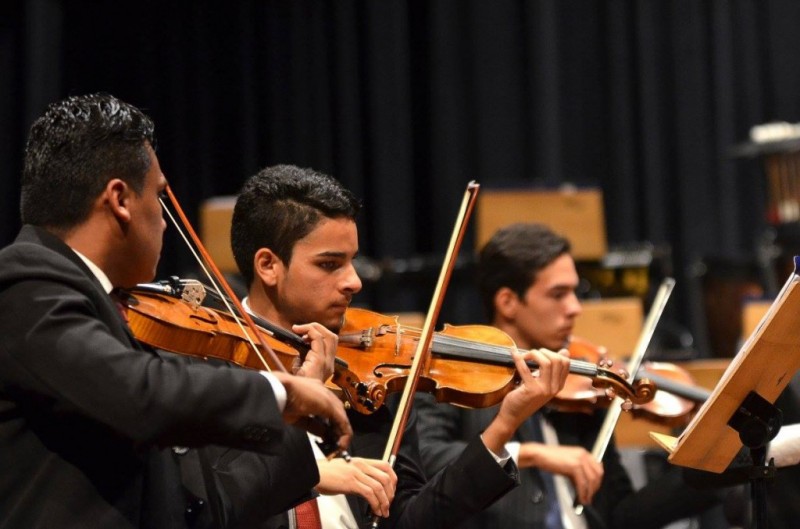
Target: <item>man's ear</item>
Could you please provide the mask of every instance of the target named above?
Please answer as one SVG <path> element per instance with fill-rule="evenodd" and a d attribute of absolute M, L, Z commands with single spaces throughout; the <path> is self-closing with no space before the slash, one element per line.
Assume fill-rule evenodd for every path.
<path fill-rule="evenodd" d="M 103 193 L 102 200 L 106 202 L 112 213 L 118 221 L 125 225 L 129 224 L 131 220 L 130 201 L 132 190 L 128 184 L 120 179 L 116 178 L 111 180 L 107 183 Z"/>
<path fill-rule="evenodd" d="M 268 248 L 261 248 L 254 254 L 254 275 L 259 278 L 267 286 L 276 286 L 279 276 L 283 269 L 284 265 L 282 261 L 273 251 Z"/>
<path fill-rule="evenodd" d="M 519 303 L 519 296 L 511 289 L 507 287 L 502 287 L 497 290 L 494 296 L 494 303 L 496 315 L 501 317 L 506 320 L 513 320 L 516 314 Z"/>

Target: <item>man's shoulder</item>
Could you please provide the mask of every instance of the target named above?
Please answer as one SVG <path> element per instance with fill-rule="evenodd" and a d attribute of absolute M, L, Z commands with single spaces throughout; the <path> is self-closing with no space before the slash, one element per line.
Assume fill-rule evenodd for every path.
<path fill-rule="evenodd" d="M 77 263 L 77 254 L 73 260 L 68 257 L 69 247 L 58 241 L 44 241 L 40 235 L 40 230 L 36 230 L 32 227 L 27 226 L 22 229 L 14 242 L 0 250 L 0 284 L 7 284 L 30 280 L 85 281 L 87 276 Z"/>

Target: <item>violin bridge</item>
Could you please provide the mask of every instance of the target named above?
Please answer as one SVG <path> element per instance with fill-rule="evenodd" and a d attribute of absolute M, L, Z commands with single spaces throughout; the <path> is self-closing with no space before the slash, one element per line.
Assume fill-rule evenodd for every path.
<path fill-rule="evenodd" d="M 402 344 L 402 331 L 400 327 L 400 325 L 397 326 L 397 331 L 395 334 L 396 337 L 395 342 L 395 357 L 399 356 L 401 350 Z"/>
<path fill-rule="evenodd" d="M 204 287 L 199 281 L 193 280 L 186 280 L 182 282 L 181 299 L 190 304 L 194 310 L 197 310 L 201 305 L 206 296 L 206 292 Z"/>
<path fill-rule="evenodd" d="M 373 344 L 374 332 L 372 328 L 369 328 L 362 331 L 360 339 L 360 344 L 363 348 L 367 349 L 371 348 Z"/>

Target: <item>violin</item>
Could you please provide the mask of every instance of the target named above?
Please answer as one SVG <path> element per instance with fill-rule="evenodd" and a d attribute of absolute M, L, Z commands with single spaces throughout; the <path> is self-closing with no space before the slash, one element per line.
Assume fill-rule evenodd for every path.
<path fill-rule="evenodd" d="M 129 326 L 137 340 L 153 347 L 176 353 L 205 358 L 216 358 L 231 362 L 242 367 L 260 370 L 275 369 L 261 353 L 262 347 L 256 340 L 255 349 L 234 315 L 202 305 L 207 293 L 213 292 L 197 281 L 174 278 L 156 283 L 141 284 L 124 293 Z M 257 329 L 263 339 L 273 350 L 283 369 L 290 372 L 301 362 L 311 346 L 299 336 L 256 316 L 251 316 L 257 325 Z M 357 383 L 356 375 L 349 372 L 347 364 L 341 358 L 335 358 L 334 371 L 339 377 Z"/>
<path fill-rule="evenodd" d="M 652 400 L 643 404 L 634 403 L 631 411 L 634 417 L 648 420 L 671 427 L 681 426 L 690 418 L 698 403 L 704 402 L 711 393 L 696 385 L 689 372 L 674 364 L 663 362 L 652 362 L 646 361 L 635 375 L 634 380 L 645 379 L 655 384 L 657 389 Z M 596 408 L 606 406 L 608 401 L 600 391 L 587 383 L 585 378 L 569 375 L 564 387 L 551 402 L 552 407 L 561 411 L 590 413 Z M 612 367 L 612 362 L 606 359 L 605 349 L 579 337 L 572 337 L 569 346 L 570 357 L 596 363 L 607 368 Z"/>
<path fill-rule="evenodd" d="M 223 312 L 201 305 L 205 296 L 205 289 L 190 282 L 179 284 L 173 283 L 142 284 L 126 292 L 124 303 L 127 308 L 129 326 L 137 340 L 153 347 L 176 353 L 206 358 L 211 357 L 229 361 L 246 368 L 271 370 L 276 368 L 257 354 L 234 317 Z M 285 370 L 291 371 L 295 358 L 299 357 L 301 350 L 291 348 L 268 332 L 259 328 L 268 343 L 273 349 Z"/>
<path fill-rule="evenodd" d="M 437 400 L 471 408 L 482 408 L 497 404 L 517 384 L 516 372 L 510 352 L 515 347 L 512 339 L 498 328 L 482 325 L 454 326 L 446 325 L 442 331 L 434 333 L 431 344 L 431 354 L 423 367 L 417 390 L 434 394 Z M 347 403 L 361 413 L 368 414 L 378 410 L 388 393 L 399 391 L 404 387 L 419 336 L 420 331 L 400 325 L 396 317 L 382 315 L 365 309 L 349 308 L 345 313 L 344 322 L 339 334 L 337 356 L 346 361 L 350 370 L 359 377 L 359 381 L 351 381 L 335 373 L 332 380 L 342 391 Z M 570 372 L 591 379 L 591 384 L 608 397 L 620 396 L 634 403 L 643 404 L 652 399 L 655 392 L 655 386 L 644 378 L 630 385 L 626 375 L 588 362 L 573 360 L 570 364 Z M 529 361 L 529 366 L 533 369 L 539 367 Z"/>
<path fill-rule="evenodd" d="M 211 357 L 228 361 L 243 367 L 254 369 L 281 369 L 257 353 L 250 345 L 247 336 L 232 315 L 202 305 L 207 291 L 199 282 L 173 280 L 156 283 L 141 284 L 127 292 L 124 301 L 128 315 L 128 325 L 136 339 L 153 347 L 176 353 L 206 358 Z M 284 369 L 291 372 L 292 366 L 301 353 L 305 354 L 309 348 L 293 348 L 275 337 L 273 333 L 259 326 L 259 331 L 275 353 Z"/>

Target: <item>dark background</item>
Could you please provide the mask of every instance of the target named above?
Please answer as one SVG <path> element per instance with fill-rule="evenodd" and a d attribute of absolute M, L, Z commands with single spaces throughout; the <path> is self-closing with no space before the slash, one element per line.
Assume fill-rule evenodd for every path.
<path fill-rule="evenodd" d="M 210 196 L 236 193 L 243 180 L 267 164 L 288 163 L 313 167 L 336 176 L 365 201 L 360 227 L 362 255 L 381 261 L 443 254 L 466 182 L 476 179 L 483 187 L 596 186 L 603 190 L 609 243 L 648 241 L 671 250 L 666 261 L 679 282 L 668 317 L 692 332 L 703 355 L 704 315 L 697 280 L 697 262 L 749 263 L 765 227 L 766 182 L 760 160 L 729 157 L 729 148 L 747 139 L 750 126 L 772 120 L 800 121 L 800 2 L 789 0 L 518 1 L 509 0 L 156 2 L 7 0 L 0 4 L 0 244 L 10 243 L 18 229 L 18 181 L 27 129 L 48 103 L 69 95 L 106 91 L 142 108 L 155 119 L 162 169 L 194 222 L 199 202 Z M 426 310 L 432 291 L 426 279 L 408 275 L 371 284 L 359 301 L 379 310 Z M 443 317 L 456 323 L 482 317 L 464 272 L 447 295 Z M 160 268 L 162 274 L 190 274 L 191 258 L 170 233 Z M 470 238 L 461 254 L 473 253 Z"/>

